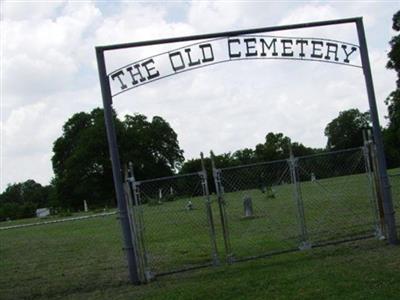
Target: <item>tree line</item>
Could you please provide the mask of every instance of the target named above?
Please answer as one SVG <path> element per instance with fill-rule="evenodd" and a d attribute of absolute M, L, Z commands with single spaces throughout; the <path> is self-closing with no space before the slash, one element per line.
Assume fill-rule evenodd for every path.
<path fill-rule="evenodd" d="M 52 161 L 54 177 L 49 185 L 43 186 L 33 180 L 8 185 L 4 192 L 0 194 L 0 220 L 14 219 L 34 216 L 36 208 L 49 207 L 59 210 L 83 210 L 83 200 L 89 202 L 89 208 L 116 207 L 111 166 L 108 150 L 103 110 L 97 107 L 88 113 L 84 112 L 77 113 L 67 120 L 63 127 L 61 136 L 54 142 Z M 149 119 L 142 114 L 126 115 L 121 121 L 114 112 L 114 122 L 118 139 L 121 162 L 133 161 L 136 179 L 144 179 L 196 172 L 202 169 L 200 159 L 184 160 L 183 151 L 179 145 L 177 134 L 166 120 L 158 116 Z M 371 126 L 369 112 L 360 112 L 357 108 L 340 112 L 338 116 L 326 125 L 324 133 L 327 138 L 326 148 L 316 148 L 308 147 L 299 142 L 293 142 L 282 133 L 267 133 L 264 141 L 253 147 L 216 155 L 215 162 L 220 168 L 289 158 L 290 145 L 295 156 L 301 156 L 361 146 L 363 142 L 362 130 Z M 391 47 L 386 68 L 395 70 L 397 75 L 396 88 L 385 101 L 388 108 L 388 124 L 383 130 L 384 144 L 388 167 L 391 168 L 400 166 L 400 34 L 396 34 L 390 42 Z M 393 16 L 393 30 L 400 32 L 400 11 Z M 204 160 L 211 179 L 211 163 L 208 157 Z"/>

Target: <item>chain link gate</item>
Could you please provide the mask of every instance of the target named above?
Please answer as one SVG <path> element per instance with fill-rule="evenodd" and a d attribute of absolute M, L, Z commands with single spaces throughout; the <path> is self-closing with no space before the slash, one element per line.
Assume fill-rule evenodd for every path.
<path fill-rule="evenodd" d="M 210 194 L 202 156 L 202 172 L 138 181 L 134 179 L 132 167 L 126 175 L 125 190 L 133 239 L 137 249 L 135 255 L 142 282 L 148 281 L 154 276 L 178 272 L 201 267 L 219 264 L 219 254 L 217 248 L 224 249 L 225 259 L 228 263 L 335 243 L 369 237 L 376 235 L 381 238 L 381 219 L 378 212 L 377 190 L 370 158 L 370 147 L 365 147 L 299 157 L 291 155 L 289 159 L 217 169 L 212 154 L 211 159 L 216 194 L 216 198 Z"/>
<path fill-rule="evenodd" d="M 284 252 L 297 249 L 300 243 L 297 219 L 297 208 L 296 203 L 292 201 L 293 188 L 291 184 L 291 177 L 290 166 L 286 160 L 272 162 L 260 163 L 235 167 L 218 169 L 214 168 L 214 176 L 222 220 L 226 254 L 228 262 L 233 262 L 279 252 Z"/>
<path fill-rule="evenodd" d="M 366 147 L 302 157 L 298 157 L 298 169 L 302 195 L 304 202 L 305 219 L 310 240 L 313 245 L 317 246 L 322 244 L 368 237 L 378 232 L 378 220 L 374 188 L 367 150 Z"/>
<path fill-rule="evenodd" d="M 148 281 L 155 276 L 169 274 L 196 268 L 218 264 L 218 258 L 216 246 L 215 231 L 211 208 L 211 201 L 208 189 L 206 172 L 202 172 L 140 181 L 136 181 L 131 170 L 125 185 L 126 194 L 129 208 L 130 223 L 138 250 L 136 254 L 139 272 L 142 282 Z"/>
<path fill-rule="evenodd" d="M 213 171 L 220 212 L 227 261 L 232 262 L 291 251 L 307 249 L 311 247 L 368 237 L 378 233 L 379 223 L 375 189 L 369 160 L 368 147 L 340 151 L 300 157 L 291 157 L 287 160 L 283 160 L 217 169 L 213 162 Z"/>

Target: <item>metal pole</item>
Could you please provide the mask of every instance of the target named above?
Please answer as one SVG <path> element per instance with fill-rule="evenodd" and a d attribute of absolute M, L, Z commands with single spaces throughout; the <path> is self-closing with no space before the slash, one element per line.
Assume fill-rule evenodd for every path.
<path fill-rule="evenodd" d="M 384 220 L 379 218 L 378 211 L 378 204 L 380 200 L 380 197 L 378 197 L 378 193 L 376 190 L 378 186 L 375 185 L 373 173 L 371 167 L 371 158 L 370 160 L 371 155 L 370 153 L 371 141 L 364 138 L 364 145 L 362 150 L 363 152 L 366 172 L 370 189 L 370 200 L 373 213 L 375 221 L 375 234 L 377 238 L 381 239 L 382 236 L 384 236 L 384 226 L 380 222 Z M 363 135 L 364 137 L 364 130 Z"/>
<path fill-rule="evenodd" d="M 378 207 L 381 226 L 381 232 L 386 236 L 387 236 L 386 232 L 387 228 L 385 228 L 385 216 L 384 212 L 382 184 L 381 185 L 380 180 L 378 172 L 378 162 L 377 157 L 376 146 L 375 144 L 371 142 L 370 146 L 371 160 L 372 165 L 374 182 L 375 186 L 377 201 Z"/>
<path fill-rule="evenodd" d="M 387 228 L 387 238 L 390 244 L 397 244 L 397 235 L 393 205 L 392 201 L 391 188 L 388 177 L 386 163 L 385 159 L 383 142 L 380 127 L 375 95 L 371 71 L 366 40 L 362 18 L 356 19 L 356 24 L 360 48 L 361 59 L 365 80 L 373 128 L 373 134 L 376 146 L 378 165 L 378 170 L 380 181 L 382 185 L 383 206 L 384 206 L 385 221 Z"/>
<path fill-rule="evenodd" d="M 127 207 L 127 203 L 124 199 L 124 190 L 122 178 L 122 173 L 119 156 L 117 145 L 117 141 L 113 119 L 112 104 L 112 100 L 109 82 L 107 77 L 104 56 L 104 52 L 100 49 L 96 48 L 96 54 L 103 102 L 105 122 L 113 173 L 114 184 L 118 207 L 124 243 L 124 248 L 128 263 L 129 276 L 132 283 L 137 285 L 141 283 L 139 277 L 134 245 L 132 239 L 132 232 L 130 227 Z"/>
<path fill-rule="evenodd" d="M 299 247 L 300 251 L 301 250 L 311 249 L 311 245 L 308 240 L 308 233 L 305 220 L 304 206 L 302 198 L 301 190 L 299 181 L 297 180 L 298 176 L 297 160 L 294 156 L 290 142 L 289 147 L 290 157 L 288 161 L 290 167 L 291 179 L 293 186 L 293 196 L 296 202 L 297 206 L 298 219 L 300 228 L 300 233 L 302 241 Z"/>
<path fill-rule="evenodd" d="M 219 260 L 218 256 L 216 240 L 216 236 L 214 222 L 212 213 L 211 200 L 208 185 L 207 174 L 204 162 L 204 156 L 202 152 L 200 154 L 201 159 L 202 173 L 202 178 L 205 197 L 206 203 L 206 207 L 207 217 L 209 225 L 210 235 L 211 245 L 212 251 L 213 265 L 219 265 Z"/>
<path fill-rule="evenodd" d="M 215 164 L 214 159 L 214 155 L 212 151 L 210 151 L 210 155 L 211 159 L 213 174 L 217 197 L 218 201 L 220 215 L 223 234 L 225 248 L 227 261 L 228 263 L 232 263 L 233 261 L 233 255 L 230 242 L 228 226 L 226 216 L 225 205 L 223 197 L 223 193 L 221 189 L 221 182 L 219 170 L 217 170 Z"/>
<path fill-rule="evenodd" d="M 131 204 L 130 209 L 134 215 L 132 223 L 136 222 L 137 234 L 133 236 L 133 240 L 137 239 L 136 246 L 137 251 L 141 254 L 138 257 L 138 261 L 141 265 L 141 273 L 139 274 L 143 275 L 142 282 L 146 282 L 150 281 L 153 277 L 148 264 L 146 247 L 145 240 L 145 228 L 143 206 L 141 202 L 141 197 L 139 188 L 140 184 L 136 180 L 134 174 L 133 163 L 129 161 L 129 174 L 130 176 L 128 180 L 130 189 L 131 195 L 133 195 L 133 201 Z M 133 207 L 132 203 L 135 205 Z"/>

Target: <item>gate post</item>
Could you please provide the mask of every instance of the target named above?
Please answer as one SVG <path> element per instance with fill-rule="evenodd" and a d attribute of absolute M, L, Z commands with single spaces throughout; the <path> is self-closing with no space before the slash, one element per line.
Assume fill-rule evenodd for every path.
<path fill-rule="evenodd" d="M 133 284 L 138 285 L 141 283 L 138 272 L 138 266 L 135 253 L 137 250 L 132 238 L 132 233 L 129 222 L 129 218 L 127 208 L 127 204 L 125 199 L 121 165 L 119 155 L 115 127 L 113 119 L 112 101 L 110 85 L 106 70 L 104 55 L 104 50 L 100 48 L 96 48 L 96 55 L 98 67 L 101 91 L 103 102 L 105 123 L 111 161 L 115 191 L 117 202 L 120 221 L 124 243 L 124 248 L 126 255 L 130 280 Z"/>
<path fill-rule="evenodd" d="M 211 204 L 211 200 L 209 190 L 207 176 L 207 174 L 204 162 L 204 157 L 202 152 L 200 153 L 202 170 L 200 173 L 201 181 L 203 189 L 203 194 L 205 197 L 206 207 L 206 211 L 209 228 L 210 239 L 211 245 L 211 252 L 213 261 L 213 265 L 216 266 L 220 264 L 219 257 L 218 259 L 218 254 L 216 240 L 216 236 L 214 223 Z"/>
<path fill-rule="evenodd" d="M 372 122 L 373 128 L 373 135 L 376 146 L 378 167 L 376 171 L 379 173 L 379 182 L 381 185 L 385 222 L 387 229 L 387 238 L 390 244 L 397 244 L 398 240 L 393 205 L 391 191 L 391 187 L 388 179 L 386 162 L 384 154 L 384 149 L 379 120 L 373 83 L 370 65 L 365 34 L 362 18 L 356 18 L 356 25 L 360 47 L 360 51 L 362 66 L 364 74 Z"/>
<path fill-rule="evenodd" d="M 378 178 L 376 173 L 371 170 L 376 170 L 376 165 L 374 157 L 375 156 L 373 148 L 374 146 L 370 139 L 365 139 L 364 145 L 362 149 L 364 157 L 365 164 L 368 180 L 370 187 L 370 198 L 374 216 L 375 220 L 375 227 L 376 225 L 375 235 L 378 239 L 382 239 L 385 235 L 384 230 L 385 229 L 384 222 L 384 218 L 382 206 L 382 199 L 380 190 L 380 186 L 378 182 L 379 178 Z"/>
<path fill-rule="evenodd" d="M 296 202 L 297 206 L 297 212 L 299 225 L 300 229 L 301 243 L 298 248 L 301 250 L 311 249 L 311 244 L 309 241 L 308 233 L 306 225 L 304 210 L 304 206 L 302 198 L 300 183 L 298 179 L 298 159 L 293 156 L 292 149 L 290 144 L 289 148 L 290 152 L 290 157 L 288 160 L 288 162 L 290 169 L 291 180 L 293 185 L 293 197 Z"/>
<path fill-rule="evenodd" d="M 138 265 L 138 269 L 140 277 L 142 282 L 148 282 L 154 277 L 151 273 L 148 265 L 146 248 L 144 236 L 144 229 L 143 209 L 140 194 L 139 187 L 140 183 L 136 182 L 134 174 L 133 165 L 130 161 L 127 170 L 126 179 L 128 187 L 128 206 L 131 226 L 133 234 L 132 238 L 135 242 L 137 251 L 136 254 Z"/>
<path fill-rule="evenodd" d="M 225 248 L 227 260 L 228 264 L 233 262 L 233 254 L 231 248 L 227 219 L 225 208 L 225 202 L 223 198 L 223 190 L 221 182 L 220 174 L 220 170 L 216 169 L 214 158 L 216 158 L 211 150 L 210 153 L 213 174 L 217 197 L 222 228 Z"/>

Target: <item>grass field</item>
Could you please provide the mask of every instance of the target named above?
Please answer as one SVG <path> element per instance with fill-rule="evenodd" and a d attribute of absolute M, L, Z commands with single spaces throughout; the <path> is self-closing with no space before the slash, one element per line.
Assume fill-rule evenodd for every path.
<path fill-rule="evenodd" d="M 208 268 L 159 278 L 154 282 L 138 287 L 130 286 L 121 244 L 120 227 L 114 215 L 100 218 L 0 231 L 0 299 L 167 299 L 264 299 L 268 298 L 285 299 L 303 298 L 358 299 L 398 299 L 400 294 L 400 249 L 372 239 L 288 254 L 235 264 Z M 225 199 L 233 256 L 239 258 L 297 247 L 300 241 L 297 219 L 297 207 L 292 198 L 292 188 L 288 185 L 275 186 L 276 198 L 267 198 L 259 190 L 225 193 Z M 203 197 L 193 197 L 194 211 L 185 210 L 187 198 L 153 206 L 144 205 L 145 237 L 151 270 L 157 273 L 200 264 L 211 261 L 211 250 Z M 318 185 L 309 182 L 302 185 L 306 221 L 310 241 L 314 244 L 372 233 L 374 220 L 369 198 L 365 175 L 352 175 L 321 180 Z M 218 249 L 222 262 L 225 255 L 216 202 L 213 198 L 212 208 L 215 219 Z M 254 218 L 244 218 L 242 199 L 244 194 L 252 196 L 254 208 Z M 395 194 L 400 187 L 392 183 Z"/>

